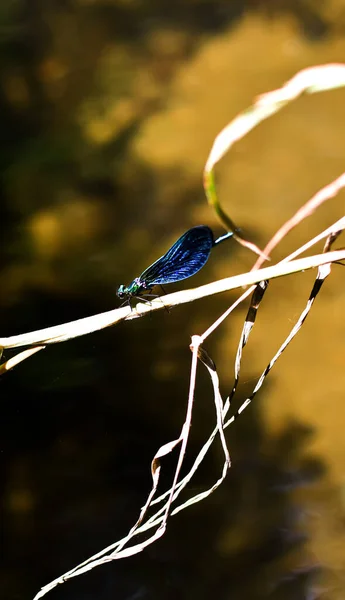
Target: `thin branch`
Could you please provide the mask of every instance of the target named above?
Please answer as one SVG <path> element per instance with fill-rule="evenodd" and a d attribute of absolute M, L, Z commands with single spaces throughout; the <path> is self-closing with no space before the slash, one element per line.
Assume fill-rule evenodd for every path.
<path fill-rule="evenodd" d="M 271 279 L 314 268 L 327 262 L 333 262 L 345 260 L 345 250 L 339 250 L 328 253 L 326 258 L 324 254 L 319 254 L 286 263 L 282 263 L 252 272 L 246 273 L 223 279 L 192 289 L 177 292 L 167 295 L 163 299 L 159 297 L 154 299 L 150 304 L 138 303 L 132 311 L 130 307 L 124 307 L 68 323 L 28 333 L 6 338 L 0 338 L 0 345 L 4 348 L 13 348 L 32 345 L 39 346 L 62 342 L 106 328 L 124 320 L 131 320 L 152 312 L 191 302 L 212 295 L 254 284 L 266 279 Z"/>
<path fill-rule="evenodd" d="M 345 64 L 339 63 L 320 65 L 302 70 L 280 88 L 259 96 L 252 105 L 243 111 L 218 134 L 213 144 L 204 169 L 204 190 L 209 203 L 215 211 L 225 228 L 236 233 L 234 237 L 243 245 L 251 248 L 256 253 L 263 255 L 261 251 L 239 235 L 239 229 L 223 209 L 217 195 L 214 170 L 215 166 L 229 150 L 233 145 L 263 121 L 277 112 L 304 93 L 311 94 L 318 92 L 339 88 L 345 85 Z"/>
<path fill-rule="evenodd" d="M 5 363 L 0 364 L 0 375 L 4 374 L 31 356 L 44 349 L 46 346 L 38 346 L 23 351 L 12 357 L 4 362 Z"/>
<path fill-rule="evenodd" d="M 291 230 L 312 214 L 319 207 L 326 201 L 336 196 L 341 189 L 345 187 L 345 172 L 342 175 L 320 190 L 294 214 L 292 218 L 282 225 L 282 226 L 275 234 L 268 243 L 264 249 L 265 255 L 270 255 L 272 251 Z M 260 267 L 265 260 L 260 256 L 253 267 L 253 270 Z"/>
<path fill-rule="evenodd" d="M 321 233 L 285 258 L 276 265 L 282 265 L 288 262 L 291 264 L 293 258 L 300 255 L 318 242 L 337 231 L 345 229 L 345 217 L 343 217 L 334 223 Z M 256 285 L 253 285 L 248 289 L 224 312 L 202 335 L 203 341 L 228 317 L 234 309 L 254 291 Z M 266 269 L 255 272 L 264 273 Z M 251 272 L 254 272 L 252 268 Z"/>

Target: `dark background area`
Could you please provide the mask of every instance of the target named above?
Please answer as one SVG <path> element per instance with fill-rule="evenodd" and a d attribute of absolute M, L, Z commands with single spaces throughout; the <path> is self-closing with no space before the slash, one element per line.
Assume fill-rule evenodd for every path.
<path fill-rule="evenodd" d="M 16 335 L 116 308 L 116 286 L 130 282 L 188 228 L 205 222 L 221 235 L 222 228 L 206 202 L 202 187 L 202 170 L 213 141 L 220 129 L 259 94 L 277 88 L 302 68 L 321 63 L 345 61 L 345 9 L 342 1 L 270 0 L 239 2 L 227 0 L 0 0 L 0 96 L 1 336 Z M 185 415 L 190 367 L 190 335 L 203 332 L 237 295 L 226 294 L 120 325 L 40 352 L 1 378 L 1 538 L 0 597 L 6 600 L 29 600 L 45 584 L 126 534 L 137 518 L 151 485 L 150 462 L 159 445 L 177 437 Z M 137 556 L 105 565 L 54 590 L 47 598 L 68 600 L 173 600 L 180 599 L 259 600 L 340 599 L 344 597 L 344 493 L 345 445 L 343 433 L 344 369 L 343 272 L 336 268 L 301 333 L 274 371 L 255 402 L 226 434 L 233 466 L 224 484 L 209 499 L 171 518 L 166 536 Z M 262 247 L 275 230 L 305 201 L 344 170 L 344 89 L 299 100 L 244 138 L 217 168 L 219 194 L 226 209 L 251 239 Z M 250 394 L 260 374 L 297 319 L 312 286 L 313 273 L 272 283 L 260 313 L 258 326 L 245 353 L 243 378 L 233 410 Z M 217 363 L 224 398 L 231 390 L 234 357 L 246 309 L 242 307 L 208 340 L 207 349 Z M 254 259 L 248 252 L 231 242 L 215 249 L 205 268 L 193 279 L 168 290 L 197 285 L 249 269 Z M 213 392 L 205 371 L 200 370 L 187 465 L 192 461 L 214 424 Z M 338 196 L 289 237 L 278 259 L 342 216 L 343 196 Z M 210 486 L 220 475 L 223 457 L 217 443 L 187 492 L 191 496 Z M 165 486 L 173 472 L 175 454 L 163 463 Z"/>

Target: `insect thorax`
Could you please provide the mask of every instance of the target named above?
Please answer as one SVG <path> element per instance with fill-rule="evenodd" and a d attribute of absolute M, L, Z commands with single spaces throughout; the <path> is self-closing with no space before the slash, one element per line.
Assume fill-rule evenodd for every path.
<path fill-rule="evenodd" d="M 139 277 L 133 280 L 127 287 L 123 284 L 119 286 L 117 291 L 117 295 L 120 299 L 139 295 L 145 290 L 149 289 L 144 282 L 141 281 Z"/>

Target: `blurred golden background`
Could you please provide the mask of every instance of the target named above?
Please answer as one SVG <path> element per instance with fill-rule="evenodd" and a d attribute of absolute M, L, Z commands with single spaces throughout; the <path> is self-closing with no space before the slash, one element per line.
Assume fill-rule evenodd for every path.
<path fill-rule="evenodd" d="M 14 335 L 116 308 L 116 286 L 134 279 L 189 227 L 205 222 L 220 234 L 224 231 L 206 202 L 202 186 L 202 170 L 216 134 L 258 95 L 276 88 L 304 67 L 331 62 L 345 62 L 345 4 L 338 0 L 0 0 L 1 72 L 0 108 L 1 134 L 1 336 Z M 275 367 L 258 398 L 227 433 L 233 467 L 224 485 L 211 498 L 171 519 L 167 535 L 141 555 L 103 567 L 58 588 L 50 597 L 65 599 L 129 600 L 228 599 L 235 600 L 344 599 L 345 573 L 345 447 L 344 272 L 336 265 L 299 335 Z M 149 462 L 159 445 L 177 437 L 184 417 L 190 369 L 189 335 L 203 332 L 238 294 L 224 294 L 53 347 L 22 364 L 2 379 L 1 454 L 3 546 L 0 574 L 0 596 L 7 600 L 30 599 L 43 585 L 122 536 L 134 524 L 150 486 Z M 345 90 L 341 89 L 300 99 L 247 135 L 217 166 L 218 193 L 225 208 L 249 238 L 262 247 L 276 230 L 313 194 L 344 171 L 345 131 Z M 273 282 L 267 292 L 250 342 L 244 353 L 243 378 L 234 408 L 246 397 L 305 306 L 316 273 L 305 273 Z M 224 398 L 232 388 L 234 356 L 246 311 L 243 306 L 208 340 L 207 348 L 217 364 Z M 231 241 L 214 250 L 205 268 L 191 280 L 168 290 L 194 286 L 250 269 L 255 257 Z M 281 258 L 343 215 L 344 191 L 291 233 L 272 258 Z M 200 371 L 188 463 L 207 436 L 215 417 L 207 374 Z M 221 473 L 221 449 L 214 449 L 190 490 L 190 496 L 209 486 Z M 163 465 L 171 475 L 173 459 Z"/>

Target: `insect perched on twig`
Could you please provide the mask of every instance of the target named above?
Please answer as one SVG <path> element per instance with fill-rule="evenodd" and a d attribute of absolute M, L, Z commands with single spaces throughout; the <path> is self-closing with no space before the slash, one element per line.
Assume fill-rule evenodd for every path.
<path fill-rule="evenodd" d="M 133 280 L 128 286 L 120 285 L 117 290 L 117 296 L 121 299 L 129 302 L 134 296 L 144 300 L 143 295 L 149 295 L 154 286 L 159 285 L 163 285 L 183 280 L 192 276 L 198 272 L 205 264 L 209 257 L 212 247 L 233 235 L 233 232 L 229 232 L 214 241 L 214 236 L 212 231 L 208 226 L 200 225 L 192 228 L 187 231 L 175 242 L 167 252 L 146 269 L 145 269 L 141 275 Z"/>

